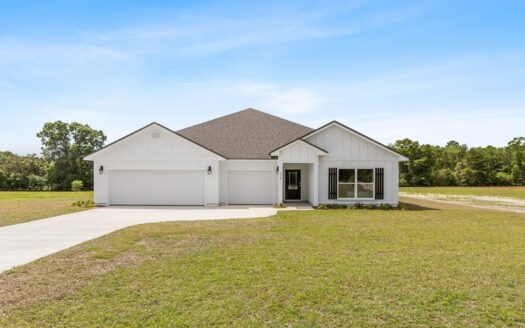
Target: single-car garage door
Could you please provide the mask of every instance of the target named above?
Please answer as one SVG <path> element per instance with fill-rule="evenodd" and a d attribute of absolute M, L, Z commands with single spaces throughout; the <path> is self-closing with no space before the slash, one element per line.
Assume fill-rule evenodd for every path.
<path fill-rule="evenodd" d="M 204 205 L 205 200 L 204 171 L 182 170 L 109 170 L 109 199 L 111 205 Z"/>
<path fill-rule="evenodd" d="M 274 201 L 274 189 L 275 171 L 228 171 L 228 204 L 272 204 Z"/>

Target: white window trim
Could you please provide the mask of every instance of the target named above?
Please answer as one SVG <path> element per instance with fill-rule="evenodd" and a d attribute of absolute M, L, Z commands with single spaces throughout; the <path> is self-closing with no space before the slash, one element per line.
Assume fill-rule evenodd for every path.
<path fill-rule="evenodd" d="M 337 200 L 375 200 L 375 168 L 338 168 L 337 171 Z M 352 198 L 340 198 L 339 195 L 339 170 L 341 169 L 350 170 L 354 170 L 354 176 L 355 176 L 353 184 L 354 184 L 354 195 L 356 195 L 356 197 Z M 373 172 L 372 177 L 373 175 L 373 181 L 370 183 L 359 183 L 362 184 L 372 184 L 373 187 L 372 192 L 373 197 L 371 198 L 357 198 L 357 184 L 358 186 L 357 180 L 358 176 L 357 175 L 357 170 L 372 170 Z M 342 183 L 345 184 L 352 184 L 352 182 L 348 183 Z"/>

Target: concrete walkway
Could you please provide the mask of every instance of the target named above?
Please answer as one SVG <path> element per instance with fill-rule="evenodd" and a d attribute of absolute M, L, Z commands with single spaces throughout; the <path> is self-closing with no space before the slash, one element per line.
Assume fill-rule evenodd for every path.
<path fill-rule="evenodd" d="M 86 211 L 49 218 L 0 228 L 0 272 L 10 269 L 16 266 L 24 264 L 120 229 L 138 224 L 169 221 L 210 220 L 248 218 L 267 217 L 276 214 L 276 209 L 269 206 L 226 206 L 213 208 L 199 207 L 114 207 L 98 208 Z"/>

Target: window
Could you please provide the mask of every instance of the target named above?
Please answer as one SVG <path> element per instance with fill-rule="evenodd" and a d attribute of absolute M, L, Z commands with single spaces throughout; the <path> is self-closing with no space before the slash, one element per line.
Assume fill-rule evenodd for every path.
<path fill-rule="evenodd" d="M 289 177 L 288 187 L 288 190 L 298 190 L 298 172 L 296 171 L 288 171 L 287 173 Z"/>
<path fill-rule="evenodd" d="M 357 169 L 357 198 L 374 198 L 374 174 L 373 169 Z"/>
<path fill-rule="evenodd" d="M 345 199 L 374 199 L 374 169 L 338 169 L 338 198 Z"/>
<path fill-rule="evenodd" d="M 355 169 L 339 169 L 338 174 L 338 198 L 355 198 Z"/>

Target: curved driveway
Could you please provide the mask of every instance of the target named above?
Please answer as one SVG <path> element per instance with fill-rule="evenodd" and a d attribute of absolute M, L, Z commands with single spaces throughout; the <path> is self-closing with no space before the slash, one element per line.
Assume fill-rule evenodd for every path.
<path fill-rule="evenodd" d="M 10 269 L 16 266 L 24 264 L 84 242 L 123 228 L 138 224 L 171 221 L 208 220 L 266 217 L 276 214 L 276 209 L 268 206 L 255 207 L 241 206 L 225 206 L 223 207 L 111 207 L 101 208 L 13 225 L 0 228 L 0 272 Z"/>

